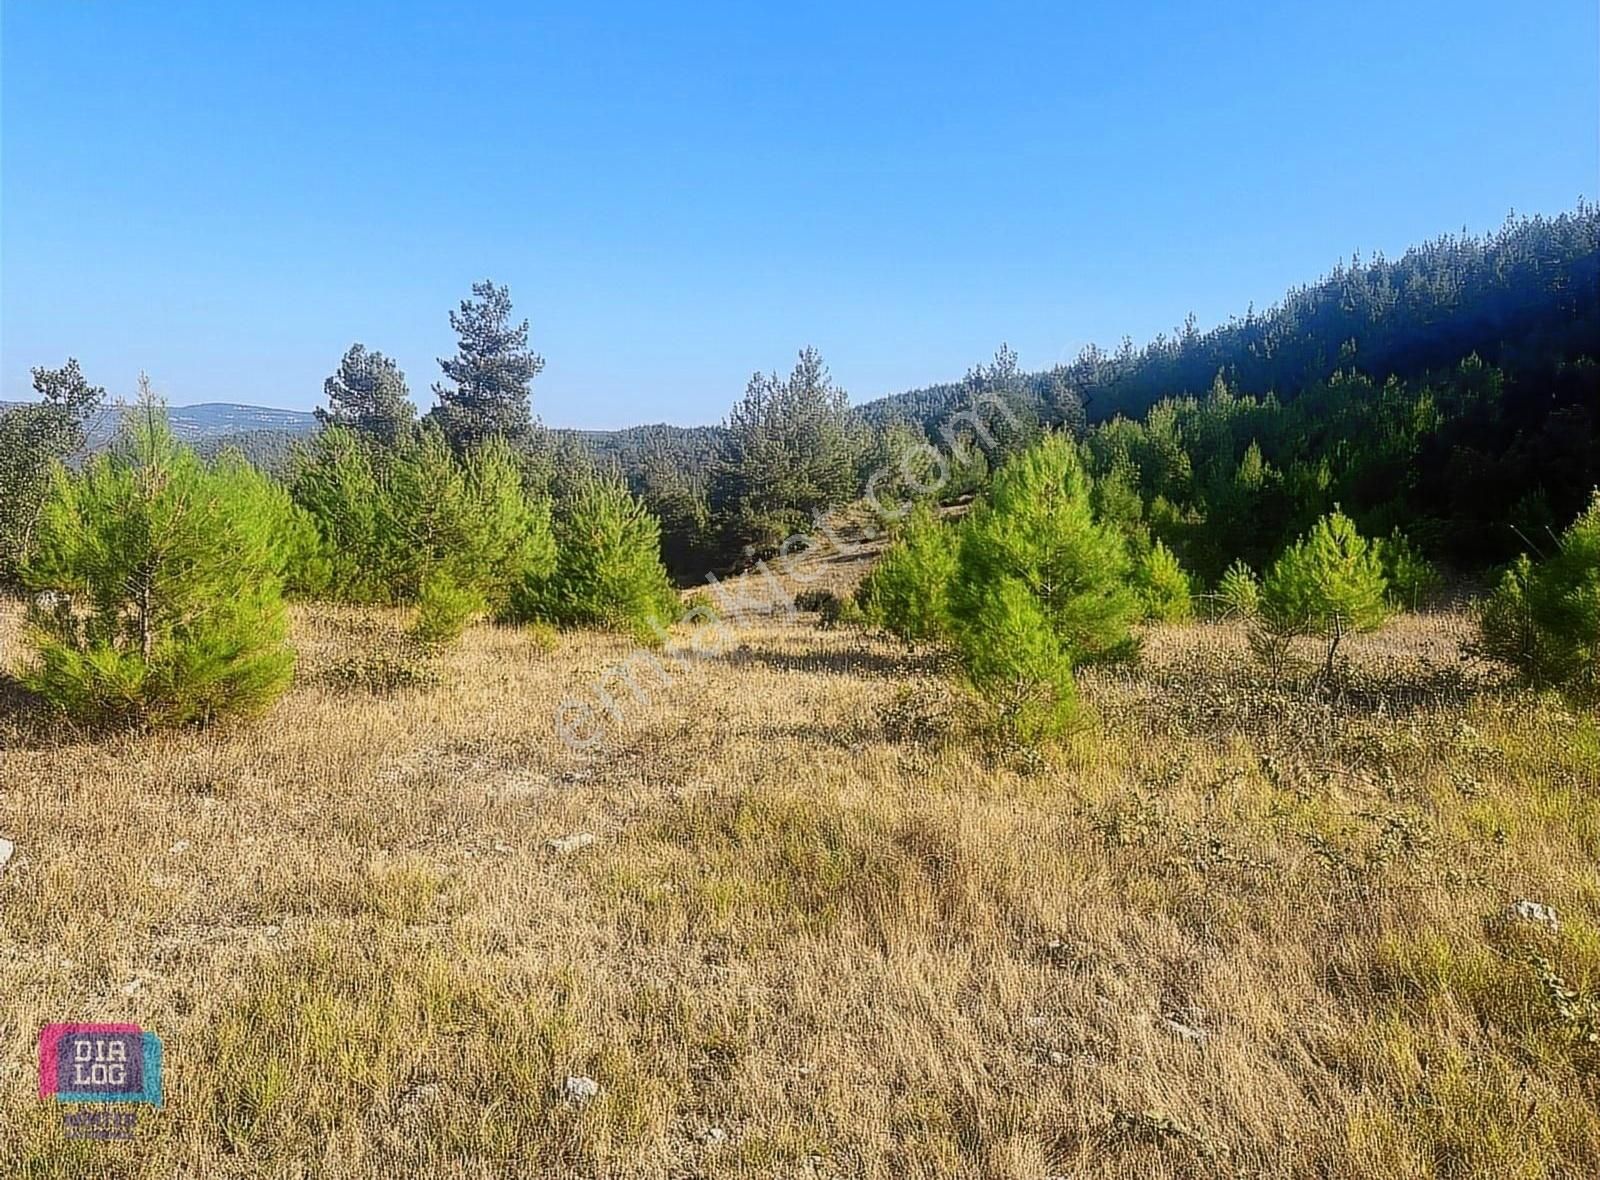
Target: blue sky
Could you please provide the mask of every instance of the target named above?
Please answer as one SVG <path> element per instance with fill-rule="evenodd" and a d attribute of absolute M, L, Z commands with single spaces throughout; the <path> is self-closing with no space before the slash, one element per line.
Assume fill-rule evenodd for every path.
<path fill-rule="evenodd" d="M 552 425 L 718 421 L 754 369 L 787 368 L 801 345 L 816 344 L 856 401 L 958 375 L 1008 340 L 1030 369 L 1072 357 L 1085 342 L 1142 341 L 1194 311 L 1203 326 L 1266 304 L 1355 251 L 1395 253 L 1440 231 L 1493 229 L 1510 212 L 1559 212 L 1600 188 L 1600 32 L 1593 0 L 1504 3 L 1182 4 L 585 5 L 6 0 L 0 20 L 0 398 L 26 397 L 29 367 L 77 355 L 93 380 L 126 394 L 143 367 L 174 404 L 221 400 L 309 409 L 342 351 L 357 340 L 398 358 L 421 405 L 452 342 L 446 312 L 483 276 L 508 284 L 548 365 L 535 387 L 536 410 Z"/>

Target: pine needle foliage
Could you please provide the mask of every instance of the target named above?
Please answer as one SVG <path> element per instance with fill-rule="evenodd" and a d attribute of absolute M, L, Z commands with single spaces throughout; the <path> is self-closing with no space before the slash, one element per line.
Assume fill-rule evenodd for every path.
<path fill-rule="evenodd" d="M 513 616 L 565 625 L 590 626 L 627 632 L 644 642 L 654 642 L 660 629 L 677 620 L 682 611 L 678 596 L 661 561 L 659 525 L 614 469 L 589 473 L 557 506 L 554 517 L 555 569 L 549 576 L 529 575 L 518 587 L 513 605 Z"/>
<path fill-rule="evenodd" d="M 1128 657 L 1137 649 L 1129 628 L 1142 611 L 1129 581 L 1130 563 L 1124 539 L 1114 527 L 1096 521 L 1091 505 L 1090 485 L 1071 439 L 1051 433 L 1007 463 L 996 475 L 989 500 L 977 509 L 963 528 L 949 603 L 956 641 L 972 684 L 999 709 L 1000 724 L 1027 742 L 1064 733 L 1076 715 L 1071 671 L 1082 664 Z"/>
<path fill-rule="evenodd" d="M 1194 612 L 1191 582 L 1177 558 L 1163 542 L 1156 540 L 1135 564 L 1133 582 L 1146 620 L 1167 623 L 1183 623 L 1193 620 Z"/>
<path fill-rule="evenodd" d="M 1361 536 L 1352 520 L 1336 510 L 1318 519 L 1311 529 L 1281 555 L 1264 580 L 1260 595 L 1260 617 L 1268 632 L 1283 641 L 1298 636 L 1318 636 L 1329 641 L 1324 670 L 1331 675 L 1337 650 L 1344 634 L 1373 631 L 1383 624 L 1390 612 L 1380 547 Z"/>
<path fill-rule="evenodd" d="M 950 631 L 949 590 L 956 573 L 958 530 L 943 522 L 931 504 L 921 502 L 911 512 L 898 535 L 856 592 L 866 620 L 909 643 L 929 642 L 946 637 Z"/>
<path fill-rule="evenodd" d="M 51 704 L 83 721 L 181 724 L 261 711 L 280 695 L 291 679 L 294 656 L 287 643 L 280 575 L 286 564 L 281 514 L 259 510 L 268 497 L 262 476 L 242 461 L 207 465 L 175 440 L 161 411 L 147 395 L 122 446 L 91 461 L 79 475 L 57 465 L 40 517 L 37 548 L 25 570 L 25 581 L 37 595 L 29 615 L 29 637 L 39 660 L 24 673 L 24 682 Z"/>
<path fill-rule="evenodd" d="M 1594 492 L 1587 508 L 1560 537 L 1558 548 L 1547 560 L 1537 563 L 1524 555 L 1509 569 L 1479 614 L 1477 652 L 1512 666 L 1530 685 L 1562 688 L 1588 698 L 1600 693 L 1600 491 Z"/>

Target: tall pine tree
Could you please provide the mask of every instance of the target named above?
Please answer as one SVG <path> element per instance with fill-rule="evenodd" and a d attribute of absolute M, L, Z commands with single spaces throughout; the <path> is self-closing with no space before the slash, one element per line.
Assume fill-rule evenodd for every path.
<path fill-rule="evenodd" d="M 835 386 L 818 350 L 803 349 L 789 378 L 776 374 L 753 374 L 743 398 L 729 411 L 721 454 L 714 466 L 709 492 L 710 506 L 728 556 L 737 556 L 742 550 L 767 551 L 789 535 L 811 527 L 814 515 L 849 499 L 856 493 L 857 465 L 867 443 L 864 427 L 849 408 L 847 392 Z"/>
<path fill-rule="evenodd" d="M 517 447 L 529 442 L 535 426 L 530 409 L 531 380 L 544 368 L 543 358 L 529 349 L 529 321 L 518 324 L 511 320 L 512 307 L 508 289 L 486 280 L 473 285 L 473 298 L 462 301 L 458 310 L 450 314 L 450 324 L 459 336 L 456 356 L 439 360 L 445 380 L 433 386 L 439 404 L 426 417 L 438 425 L 457 454 L 468 453 L 489 437 L 500 436 Z"/>
<path fill-rule="evenodd" d="M 103 403 L 105 389 L 88 384 L 74 358 L 58 369 L 33 368 L 33 387 L 40 401 L 13 407 L 0 414 L 0 582 L 12 582 L 33 548 L 38 514 L 49 487 L 51 466 L 83 448 L 86 441 L 86 424 Z"/>
<path fill-rule="evenodd" d="M 324 382 L 324 393 L 328 403 L 327 408 L 318 407 L 315 412 L 322 424 L 343 426 L 391 446 L 414 425 L 416 414 L 403 373 L 393 360 L 376 350 L 369 352 L 360 342 L 352 345 L 341 360 L 338 371 Z"/>

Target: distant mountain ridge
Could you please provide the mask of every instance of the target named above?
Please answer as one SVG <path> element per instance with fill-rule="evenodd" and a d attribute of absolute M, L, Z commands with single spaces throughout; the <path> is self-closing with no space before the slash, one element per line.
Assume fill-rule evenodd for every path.
<path fill-rule="evenodd" d="M 316 431 L 317 421 L 312 412 L 230 403 L 202 403 L 185 406 L 168 406 L 166 410 L 169 423 L 175 435 L 186 442 L 196 443 L 234 435 L 265 431 L 281 432 L 293 436 L 305 435 Z M 124 407 L 112 405 L 104 407 L 90 424 L 90 446 L 104 445 L 114 434 Z M 0 411 L 27 402 L 0 402 Z"/>

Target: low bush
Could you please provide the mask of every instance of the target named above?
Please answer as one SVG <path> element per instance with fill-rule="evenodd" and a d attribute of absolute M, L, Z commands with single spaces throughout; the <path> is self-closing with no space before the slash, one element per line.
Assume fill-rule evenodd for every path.
<path fill-rule="evenodd" d="M 922 503 L 913 510 L 897 537 L 857 590 L 856 601 L 867 621 L 910 643 L 933 641 L 947 636 L 950 629 L 949 590 L 957 568 L 957 531 L 942 521 L 934 508 Z"/>
<path fill-rule="evenodd" d="M 1524 554 L 1503 576 L 1496 589 L 1479 611 L 1476 653 L 1509 665 L 1530 685 L 1559 688 L 1587 697 L 1600 693 L 1600 494 L 1597 490 L 1588 507 L 1561 536 L 1557 550 L 1548 560 L 1535 563 Z"/>
<path fill-rule="evenodd" d="M 416 641 L 425 645 L 441 645 L 457 639 L 475 616 L 486 607 L 481 593 L 472 587 L 459 585 L 446 570 L 437 570 L 425 580 L 418 598 L 416 617 L 408 633 Z"/>

